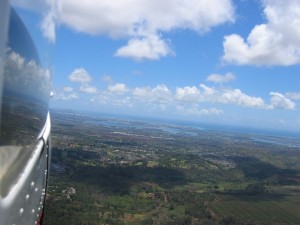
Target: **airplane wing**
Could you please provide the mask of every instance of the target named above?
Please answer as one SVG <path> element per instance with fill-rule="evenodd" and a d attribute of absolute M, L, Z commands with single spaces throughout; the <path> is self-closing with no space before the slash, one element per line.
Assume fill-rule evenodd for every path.
<path fill-rule="evenodd" d="M 50 115 L 48 111 L 48 106 L 50 94 L 50 82 L 51 76 L 49 70 L 43 67 L 38 52 L 29 32 L 15 11 L 9 5 L 8 1 L 0 1 L 0 112 L 0 224 L 7 225 L 11 224 L 20 225 L 26 225 L 41 224 L 49 171 L 49 167 L 51 152 L 51 126 Z"/>

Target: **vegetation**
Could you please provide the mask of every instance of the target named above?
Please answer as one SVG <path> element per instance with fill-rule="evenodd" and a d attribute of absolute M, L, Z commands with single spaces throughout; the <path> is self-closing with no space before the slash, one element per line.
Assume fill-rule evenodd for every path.
<path fill-rule="evenodd" d="M 257 141 L 249 134 L 198 130 L 194 128 L 105 118 L 66 113 L 54 112 L 52 168 L 45 210 L 45 225 L 59 225 L 142 224 L 195 224 L 211 225 L 240 224 L 248 225 L 255 224 L 300 224 L 300 148 L 296 146 L 286 146 L 281 143 L 269 143 Z M 295 145 L 297 140 L 291 140 Z"/>

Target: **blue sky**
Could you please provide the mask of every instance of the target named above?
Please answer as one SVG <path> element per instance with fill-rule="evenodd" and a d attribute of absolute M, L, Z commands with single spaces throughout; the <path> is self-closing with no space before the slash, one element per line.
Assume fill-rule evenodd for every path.
<path fill-rule="evenodd" d="M 51 107 L 96 111 L 108 113 L 157 117 L 235 125 L 300 131 L 300 115 L 299 111 L 300 97 L 300 0 L 241 0 L 237 1 L 223 0 L 168 0 L 164 1 L 142 0 L 102 1 L 58 0 L 36 1 L 15 0 L 11 1 L 30 30 L 47 65 L 50 57 L 53 63 L 52 89 L 55 95 L 51 100 Z"/>

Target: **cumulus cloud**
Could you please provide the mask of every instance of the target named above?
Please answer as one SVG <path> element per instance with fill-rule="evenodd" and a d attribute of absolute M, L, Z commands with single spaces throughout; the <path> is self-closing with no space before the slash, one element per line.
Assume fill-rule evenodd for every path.
<path fill-rule="evenodd" d="M 155 103 L 162 104 L 167 104 L 171 102 L 172 100 L 172 93 L 168 88 L 167 86 L 163 84 L 160 84 L 153 88 L 147 87 L 139 87 L 135 88 L 132 92 L 132 94 L 135 98 L 141 102 Z"/>
<path fill-rule="evenodd" d="M 284 95 L 278 92 L 270 92 L 270 103 L 266 103 L 261 97 L 251 96 L 243 92 L 239 89 L 234 89 L 229 87 L 217 86 L 217 87 L 201 84 L 197 87 L 193 86 L 177 87 L 174 92 L 164 84 L 160 84 L 154 87 L 137 87 L 130 89 L 123 83 L 115 83 L 111 76 L 103 76 L 102 80 L 106 82 L 108 86 L 106 90 L 101 90 L 89 84 L 92 79 L 85 69 L 79 68 L 73 71 L 68 77 L 70 81 L 80 83 L 79 92 L 93 95 L 91 99 L 91 103 L 97 103 L 114 105 L 132 107 L 146 106 L 150 109 L 171 110 L 178 107 L 178 105 L 184 107 L 186 115 L 219 115 L 223 114 L 222 109 L 218 109 L 214 106 L 220 104 L 227 105 L 234 105 L 262 109 L 295 109 L 296 105 L 291 99 L 300 99 L 299 93 L 289 92 Z M 79 96 L 72 87 L 64 86 L 62 94 L 56 94 L 55 99 L 64 100 L 70 100 L 79 98 Z M 208 76 L 207 80 L 216 83 L 221 83 L 228 82 L 236 78 L 232 73 L 227 73 L 223 75 L 217 74 L 212 74 Z M 214 107 L 206 108 L 201 107 L 202 103 L 211 105 Z"/>
<path fill-rule="evenodd" d="M 155 60 L 157 60 L 172 53 L 173 52 L 170 48 L 168 44 L 166 42 L 156 35 L 153 35 L 148 37 L 144 37 L 140 39 L 131 39 L 126 46 L 124 46 L 117 50 L 115 54 L 115 56 L 132 58 L 133 59 L 137 61 L 140 61 L 144 59 Z"/>
<path fill-rule="evenodd" d="M 295 109 L 296 104 L 282 94 L 278 92 L 272 92 L 270 93 L 271 97 L 271 103 L 270 108 L 273 109 Z"/>
<path fill-rule="evenodd" d="M 141 110 L 141 112 L 167 112 L 173 114 L 177 114 L 189 116 L 195 116 L 199 117 L 204 116 L 220 116 L 224 114 L 224 112 L 220 106 L 223 105 L 232 105 L 244 107 L 256 108 L 262 110 L 274 110 L 281 109 L 288 110 L 296 108 L 294 103 L 282 94 L 278 92 L 270 92 L 270 103 L 266 103 L 261 97 L 251 96 L 243 92 L 239 89 L 235 89 L 221 86 L 215 87 L 208 86 L 204 84 L 200 84 L 198 87 L 194 86 L 177 87 L 174 91 L 170 89 L 164 84 L 160 84 L 154 87 L 136 87 L 130 90 L 124 83 L 118 83 L 108 86 L 107 90 L 101 91 L 100 89 L 91 99 L 91 103 L 105 105 L 120 107 L 124 107 Z"/>
<path fill-rule="evenodd" d="M 204 116 L 211 115 L 218 115 L 218 116 L 222 114 L 223 114 L 223 110 L 214 108 L 207 108 L 209 109 L 204 108 L 192 107 L 193 108 L 189 108 L 185 110 L 185 112 L 187 115 L 196 116 L 202 116 L 206 115 Z"/>
<path fill-rule="evenodd" d="M 297 100 L 295 101 L 300 100 L 300 92 L 288 92 L 284 95 L 287 97 L 293 100 Z"/>
<path fill-rule="evenodd" d="M 196 30 L 200 32 L 208 30 L 212 27 L 228 21 L 233 21 L 234 11 L 231 1 L 227 0 L 204 0 L 200 1 L 192 0 L 168 0 L 164 1 L 140 0 L 125 0 L 116 2 L 110 1 L 101 1 L 91 0 L 87 3 L 79 0 L 64 0 L 61 13 L 62 21 L 69 26 L 76 30 L 92 34 L 107 34 L 113 37 L 122 36 L 130 34 L 144 34 L 145 32 L 166 31 L 176 28 L 183 28 Z M 101 20 L 98 19 L 101 14 Z"/>
<path fill-rule="evenodd" d="M 75 92 L 67 92 L 55 93 L 54 91 L 53 100 L 55 100 L 68 101 L 78 99 L 79 97 L 77 93 Z"/>
<path fill-rule="evenodd" d="M 199 101 L 200 95 L 201 94 L 199 89 L 197 87 L 193 86 L 191 87 L 187 86 L 182 88 L 178 87 L 176 89 L 175 98 L 178 100 L 189 102 L 195 102 Z"/>
<path fill-rule="evenodd" d="M 212 74 L 208 76 L 207 81 L 208 81 L 216 83 L 222 83 L 229 82 L 235 79 L 235 78 L 234 74 L 230 73 L 226 73 L 225 75 L 217 74 Z"/>
<path fill-rule="evenodd" d="M 78 68 L 74 70 L 68 77 L 71 82 L 75 82 L 82 83 L 82 84 L 90 82 L 92 80 L 91 77 L 85 69 L 81 68 Z"/>
<path fill-rule="evenodd" d="M 74 92 L 68 95 L 64 95 L 60 96 L 60 99 L 63 100 L 67 101 L 70 100 L 78 99 L 79 97 L 77 93 Z"/>
<path fill-rule="evenodd" d="M 130 39 L 127 45 L 118 49 L 115 55 L 122 57 L 128 57 L 137 60 L 141 60 L 146 59 L 155 60 L 172 53 L 170 46 L 158 34 L 162 32 L 167 32 L 174 29 L 190 29 L 202 33 L 216 26 L 226 22 L 234 20 L 234 9 L 230 0 L 204 0 L 200 1 L 192 0 L 169 0 L 165 1 L 139 0 L 125 0 L 121 2 L 107 1 L 90 1 L 88 3 L 77 0 L 64 0 L 60 17 L 62 23 L 78 31 L 93 34 L 102 34 L 110 36 L 114 38 L 125 37 L 129 37 Z M 136 50 L 141 46 L 140 53 Z M 101 14 L 101 19 L 98 18 Z"/>
<path fill-rule="evenodd" d="M 223 58 L 224 62 L 243 65 L 245 64 L 258 65 L 285 65 L 283 66 L 298 64 L 300 63 L 300 33 L 299 29 L 300 25 L 300 1 L 296 0 L 280 1 L 282 0 L 262 0 L 265 16 L 268 23 L 257 25 L 253 28 L 246 40 L 244 40 L 239 34 L 232 34 L 224 37 L 223 48 L 224 46 L 224 54 Z"/>
<path fill-rule="evenodd" d="M 106 104 L 110 104 L 114 101 L 111 101 L 111 96 L 104 93 L 105 94 L 101 93 L 97 95 L 92 97 L 90 100 L 91 103 L 104 105 Z"/>
<path fill-rule="evenodd" d="M 225 104 L 234 104 L 249 107 L 260 108 L 264 107 L 264 100 L 262 99 L 263 98 L 250 96 L 244 93 L 239 89 L 227 89 L 217 92 L 217 94 L 209 96 L 214 99 L 214 101 Z M 219 94 L 219 98 L 218 96 Z"/>
<path fill-rule="evenodd" d="M 175 98 L 181 101 L 198 103 L 201 102 L 210 102 L 215 103 L 228 104 L 239 105 L 249 107 L 261 108 L 265 107 L 265 104 L 263 98 L 250 96 L 244 93 L 238 89 L 222 88 L 218 89 L 204 85 L 205 84 L 200 84 L 201 90 L 194 86 L 192 87 L 177 88 L 176 91 Z"/>
<path fill-rule="evenodd" d="M 13 0 L 14 4 L 24 7 L 30 8 L 42 13 L 44 17 L 42 24 L 43 31 L 51 40 L 55 39 L 55 23 L 59 23 L 68 27 L 76 31 L 87 33 L 93 35 L 106 35 L 115 38 L 129 38 L 129 42 L 126 46 L 119 48 L 115 54 L 116 56 L 125 57 L 142 60 L 143 59 L 156 59 L 173 53 L 168 43 L 159 35 L 175 29 L 187 29 L 202 33 L 209 31 L 212 28 L 221 24 L 234 21 L 234 7 L 231 0 L 166 0 L 162 1 L 144 0 L 101 1 L 95 0 L 82 1 L 80 0 L 48 0 L 44 3 L 40 0 L 30 0 L 26 1 L 22 0 Z M 143 51 L 139 54 L 135 51 L 137 46 L 143 46 Z M 149 50 L 149 47 L 155 47 L 155 50 Z"/>
<path fill-rule="evenodd" d="M 266 103 L 263 98 L 248 95 L 240 90 L 222 86 L 212 87 L 200 83 L 199 87 L 193 86 L 177 87 L 174 92 L 164 84 L 160 84 L 154 87 L 137 87 L 130 90 L 124 83 L 117 83 L 108 85 L 107 90 L 98 90 L 97 88 L 86 83 L 82 83 L 79 89 L 80 92 L 92 94 L 91 103 L 96 104 L 96 103 L 108 105 L 132 107 L 146 107 L 147 110 L 162 111 L 179 112 L 180 114 L 197 116 L 216 115 L 220 116 L 224 113 L 223 110 L 215 107 L 220 105 L 233 105 L 260 109 L 265 110 L 277 110 L 275 109 L 291 110 L 296 108 L 296 104 L 286 96 L 291 95 L 296 99 L 298 97 L 297 93 L 288 93 L 284 95 L 278 92 L 270 92 L 270 102 Z M 75 92 L 73 88 L 67 86 L 63 88 L 63 92 L 55 95 L 54 99 L 59 100 L 71 100 L 78 99 L 79 95 Z M 207 104 L 213 107 L 203 107 L 203 104 L 207 106 Z"/>
<path fill-rule="evenodd" d="M 194 105 L 178 105 L 176 106 L 176 110 L 179 114 L 191 117 L 191 116 L 194 117 L 213 116 L 220 116 L 224 113 L 222 109 L 214 108 L 206 108 L 202 106 L 197 104 L 192 104 Z"/>
<path fill-rule="evenodd" d="M 79 95 L 78 94 L 74 89 L 75 88 L 68 86 L 66 86 L 61 89 L 63 90 L 57 90 L 52 92 L 53 94 L 53 100 L 64 101 L 69 101 L 77 99 L 79 99 Z"/>
<path fill-rule="evenodd" d="M 68 77 L 69 81 L 73 82 L 78 83 L 80 84 L 79 88 L 74 88 L 70 86 L 64 86 L 61 90 L 56 92 L 53 99 L 56 100 L 63 100 L 65 101 L 77 99 L 80 97 L 78 93 L 92 94 L 96 94 L 98 93 L 98 89 L 94 86 L 90 85 L 90 83 L 92 80 L 92 78 L 84 68 L 76 68 Z"/>
<path fill-rule="evenodd" d="M 96 87 L 85 84 L 79 87 L 81 88 L 79 90 L 84 93 L 93 94 L 97 93 L 97 89 Z"/>
<path fill-rule="evenodd" d="M 90 100 L 90 102 L 94 105 L 100 104 L 102 106 L 108 105 L 111 106 L 119 106 L 129 108 L 127 107 L 132 107 L 136 106 L 132 100 L 131 96 L 126 96 L 118 94 L 114 94 L 110 92 L 104 91 L 98 91 L 97 95 L 93 96 Z"/>
<path fill-rule="evenodd" d="M 125 84 L 121 83 L 116 83 L 116 84 L 108 86 L 108 88 L 107 88 L 110 93 L 112 93 L 120 95 L 127 93 L 129 90 L 126 86 Z"/>

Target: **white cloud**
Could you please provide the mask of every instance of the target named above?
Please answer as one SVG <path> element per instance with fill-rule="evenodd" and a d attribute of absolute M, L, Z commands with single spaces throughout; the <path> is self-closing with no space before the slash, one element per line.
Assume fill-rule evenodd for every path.
<path fill-rule="evenodd" d="M 148 87 L 138 87 L 134 89 L 132 93 L 133 93 L 133 95 L 138 97 L 139 98 L 145 98 L 150 95 L 151 91 L 152 90 Z"/>
<path fill-rule="evenodd" d="M 63 88 L 63 91 L 66 92 L 73 92 L 73 88 L 68 86 L 67 86 Z"/>
<path fill-rule="evenodd" d="M 93 35 L 106 35 L 115 38 L 129 38 L 129 43 L 125 46 L 120 48 L 116 53 L 117 56 L 134 58 L 135 59 L 156 59 L 173 53 L 167 43 L 158 35 L 176 29 L 189 29 L 201 33 L 209 31 L 212 28 L 221 24 L 234 21 L 234 7 L 231 0 L 166 0 L 162 1 L 144 0 L 132 0 L 112 1 L 86 0 L 88 1 L 74 0 L 48 0 L 44 3 L 40 0 L 30 0 L 26 1 L 22 0 L 13 0 L 13 4 L 32 9 L 43 14 L 44 18 L 42 25 L 43 31 L 51 40 L 55 39 L 55 23 L 59 23 L 68 27 L 76 31 L 87 33 Z M 137 54 L 136 47 L 142 45 L 144 49 L 142 53 Z M 149 51 L 149 46 L 154 46 L 157 50 Z"/>
<path fill-rule="evenodd" d="M 101 93 L 91 98 L 90 100 L 92 103 L 105 104 L 110 104 L 114 101 L 111 100 L 111 96 L 106 93 Z"/>
<path fill-rule="evenodd" d="M 248 96 L 238 89 L 222 88 L 218 89 L 204 85 L 205 84 L 200 84 L 201 90 L 195 87 L 196 86 L 191 87 L 177 88 L 175 98 L 178 100 L 185 102 L 195 102 L 193 103 L 206 102 L 228 104 L 239 105 L 249 107 L 260 108 L 264 108 L 265 106 L 263 99 L 259 97 Z"/>
<path fill-rule="evenodd" d="M 90 94 L 94 94 L 97 93 L 97 89 L 96 87 L 85 84 L 79 87 L 81 88 L 79 90 L 82 92 Z"/>
<path fill-rule="evenodd" d="M 286 93 L 286 96 L 277 92 L 271 92 L 270 104 L 266 104 L 264 100 L 260 97 L 251 96 L 244 93 L 239 89 L 234 89 L 222 86 L 216 87 L 212 87 L 202 84 L 198 87 L 194 86 L 177 87 L 174 93 L 165 84 L 160 84 L 153 88 L 149 87 L 137 87 L 131 90 L 123 83 L 114 83 L 113 79 L 109 76 L 103 76 L 102 80 L 108 83 L 107 90 L 103 91 L 99 90 L 95 87 L 90 85 L 89 83 L 92 79 L 85 69 L 79 68 L 73 71 L 68 77 L 70 81 L 80 83 L 79 91 L 88 94 L 98 94 L 91 97 L 91 102 L 96 103 L 116 105 L 119 106 L 124 105 L 132 107 L 138 107 L 138 105 L 149 106 L 149 110 L 151 109 L 170 110 L 178 105 L 185 107 L 185 113 L 191 115 L 208 115 L 212 114 L 216 115 L 220 115 L 224 112 L 220 109 L 212 108 L 204 108 L 198 107 L 200 103 L 204 102 L 213 105 L 217 104 L 232 105 L 263 109 L 294 109 L 297 105 L 287 97 L 290 96 L 291 99 L 299 99 L 299 93 L 292 92 Z M 56 95 L 55 99 L 66 100 L 78 99 L 79 97 L 72 87 L 67 86 L 63 88 L 63 93 Z M 224 75 L 216 74 L 212 74 L 208 76 L 207 80 L 216 83 L 221 83 L 228 82 L 236 78 L 231 72 Z"/>
<path fill-rule="evenodd" d="M 126 86 L 125 84 L 121 83 L 116 83 L 116 84 L 108 86 L 108 90 L 111 94 L 112 93 L 120 95 L 124 94 L 128 92 L 129 92 L 129 90 Z"/>
<path fill-rule="evenodd" d="M 235 78 L 234 74 L 230 73 L 226 73 L 225 75 L 217 74 L 212 74 L 208 76 L 207 81 L 208 81 L 216 83 L 222 83 L 229 82 L 235 79 Z"/>
<path fill-rule="evenodd" d="M 68 77 L 71 82 L 75 82 L 82 83 L 82 84 L 90 82 L 92 80 L 91 77 L 85 69 L 81 68 L 78 68 L 74 70 Z"/>
<path fill-rule="evenodd" d="M 112 1 L 104 1 L 90 0 L 86 2 L 78 0 L 64 0 L 61 13 L 61 21 L 70 27 L 78 31 L 93 34 L 107 34 L 113 37 L 132 35 L 140 35 L 147 32 L 154 33 L 158 31 L 170 31 L 171 29 L 182 28 L 195 30 L 200 32 L 208 30 L 212 27 L 229 21 L 233 21 L 234 13 L 234 9 L 230 0 L 204 0 L 200 1 L 194 0 L 167 0 L 163 1 L 143 0 L 125 0 L 116 2 Z"/>
<path fill-rule="evenodd" d="M 137 100 L 140 102 L 148 103 L 167 104 L 171 102 L 173 98 L 172 96 L 172 92 L 169 90 L 167 86 L 163 84 L 160 84 L 155 87 L 156 88 L 144 87 L 139 87 L 135 88 L 132 92 L 132 94 L 135 98 Z"/>
<path fill-rule="evenodd" d="M 99 104 L 109 106 L 120 107 L 124 110 L 124 106 L 131 110 L 138 110 L 142 112 L 165 112 L 171 114 L 179 114 L 189 116 L 206 116 L 211 115 L 220 116 L 225 113 L 219 105 L 232 105 L 255 108 L 262 110 L 289 109 L 295 109 L 295 103 L 294 103 L 283 95 L 277 92 L 270 92 L 271 97 L 269 105 L 260 97 L 251 96 L 244 93 L 239 89 L 235 89 L 223 87 L 210 87 L 203 84 L 200 84 L 198 88 L 195 86 L 177 87 L 174 93 L 165 84 L 160 84 L 154 87 L 137 87 L 131 90 L 121 83 L 116 83 L 116 84 L 108 86 L 107 90 L 103 91 L 99 90 L 91 99 L 92 105 Z"/>
<path fill-rule="evenodd" d="M 79 95 L 73 90 L 75 89 L 69 86 L 64 86 L 62 90 L 58 91 L 51 92 L 53 93 L 53 98 L 51 99 L 55 100 L 68 101 L 72 100 L 79 99 Z"/>
<path fill-rule="evenodd" d="M 278 0 L 262 0 L 264 9 L 264 13 L 268 23 L 257 25 L 253 28 L 246 40 L 237 34 L 234 34 L 224 37 L 223 48 L 224 46 L 224 54 L 223 58 L 224 62 L 243 65 L 243 64 L 262 65 L 285 65 L 283 66 L 298 64 L 300 63 L 300 0 L 290 0 L 286 1 Z"/>
<path fill-rule="evenodd" d="M 152 36 L 140 38 L 141 39 L 136 39 L 136 38 L 129 40 L 128 45 L 124 46 L 117 50 L 115 54 L 115 56 L 131 58 L 132 59 L 139 61 L 146 59 L 153 60 L 157 60 L 172 53 L 172 51 L 166 42 L 156 35 L 152 35 Z"/>
<path fill-rule="evenodd" d="M 293 100 L 300 100 L 300 92 L 288 92 L 284 95 L 287 97 Z"/>
<path fill-rule="evenodd" d="M 91 98 L 90 101 L 93 105 L 99 104 L 102 106 L 106 105 L 113 106 L 120 106 L 131 107 L 135 106 L 132 101 L 131 96 L 125 96 L 118 93 L 113 93 L 106 91 L 98 91 L 96 95 Z"/>
<path fill-rule="evenodd" d="M 67 93 L 69 94 L 63 93 L 54 93 L 53 99 L 56 100 L 68 101 L 78 99 L 79 97 L 77 93 L 75 92 L 71 92 L 73 93 Z"/>
<path fill-rule="evenodd" d="M 66 96 L 65 96 L 63 100 L 67 100 L 78 99 L 79 98 L 77 94 L 75 92 L 70 94 Z"/>
<path fill-rule="evenodd" d="M 218 115 L 218 116 L 222 114 L 223 114 L 223 110 L 214 108 L 207 108 L 209 109 L 203 108 L 194 107 L 186 109 L 185 113 L 188 115 L 195 116 L 203 116 L 214 115 Z"/>
<path fill-rule="evenodd" d="M 289 99 L 284 96 L 283 94 L 276 92 L 272 92 L 270 93 L 271 97 L 271 103 L 270 108 L 273 109 L 294 109 L 296 105 L 296 104 Z"/>
<path fill-rule="evenodd" d="M 244 93 L 239 89 L 225 89 L 225 90 L 218 91 L 216 95 L 212 95 L 212 96 L 214 99 L 214 101 L 225 104 L 234 104 L 249 107 L 259 108 L 263 108 L 265 104 L 263 99 L 259 97 L 256 97 L 250 96 Z"/>
<path fill-rule="evenodd" d="M 200 96 L 200 92 L 198 88 L 194 86 L 191 87 L 187 86 L 186 87 L 180 88 L 176 88 L 176 91 L 175 98 L 178 100 L 189 102 L 195 102 L 199 101 Z"/>

